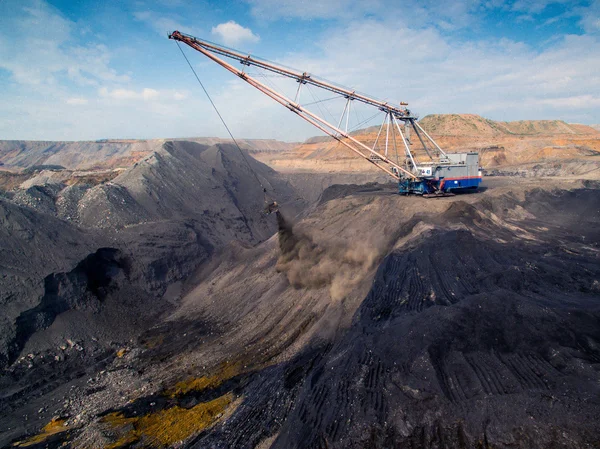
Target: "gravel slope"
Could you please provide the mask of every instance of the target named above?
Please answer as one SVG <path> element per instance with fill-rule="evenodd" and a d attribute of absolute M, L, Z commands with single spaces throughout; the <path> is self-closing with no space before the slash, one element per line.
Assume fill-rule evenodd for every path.
<path fill-rule="evenodd" d="M 8 411 L 33 402 L 48 392 L 79 378 L 107 357 L 111 360 L 118 349 L 160 321 L 160 317 L 171 310 L 180 294 L 182 282 L 213 254 L 232 241 L 252 245 L 270 237 L 277 229 L 276 222 L 263 214 L 264 202 L 263 184 L 293 214 L 298 213 L 305 205 L 288 183 L 269 168 L 246 155 L 248 161 L 231 145 L 208 146 L 192 142 L 169 142 L 112 180 L 95 185 L 79 184 L 71 186 L 58 182 L 14 190 L 0 198 L 0 274 L 2 280 L 0 292 L 0 369 L 0 408 L 2 415 L 17 423 L 23 422 L 23 415 L 14 415 Z M 1 427 L 8 428 L 15 426 L 5 422 Z M 259 178 L 252 175 L 248 162 Z"/>
<path fill-rule="evenodd" d="M 16 249 L 10 254 L 24 270 L 54 253 L 36 279 L 39 290 L 23 290 L 29 302 L 14 319 L 15 335 L 28 335 L 19 358 L 0 377 L 0 447 L 38 433 L 54 416 L 68 431 L 45 436 L 37 447 L 192 447 L 196 448 L 455 447 L 593 447 L 598 440 L 600 335 L 599 278 L 600 205 L 595 182 L 492 178 L 482 193 L 431 200 L 395 195 L 388 185 L 339 185 L 328 189 L 298 223 L 293 218 L 301 208 L 294 190 L 277 174 L 253 161 L 260 179 L 294 206 L 279 217 L 260 215 L 263 193 L 235 149 L 177 142 L 164 147 L 108 183 L 90 187 L 72 199 L 75 225 L 62 221 L 51 207 L 41 212 L 5 200 L 7 238 Z M 29 226 L 40 226 L 32 247 L 17 248 L 16 234 Z M 297 177 L 292 180 L 315 200 L 315 177 Z M 56 256 L 67 242 L 73 242 L 73 256 Z M 279 229 L 277 236 L 260 235 Z"/>

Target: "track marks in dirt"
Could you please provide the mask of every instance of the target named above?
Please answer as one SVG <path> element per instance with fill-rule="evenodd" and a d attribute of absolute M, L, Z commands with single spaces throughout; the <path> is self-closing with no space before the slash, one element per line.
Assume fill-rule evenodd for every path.
<path fill-rule="evenodd" d="M 475 287 L 479 275 L 470 268 L 479 264 L 490 266 L 498 265 L 492 256 L 483 256 L 481 261 L 472 256 L 465 256 L 463 252 L 456 250 L 450 252 L 440 246 L 434 244 L 430 245 L 422 245 L 417 252 L 395 252 L 388 256 L 380 267 L 367 301 L 373 301 L 377 303 L 375 319 L 389 319 L 394 315 L 410 312 L 422 312 L 425 308 L 435 305 L 451 305 L 457 303 L 464 296 L 478 293 L 479 289 Z M 466 241 L 460 231 L 442 238 L 456 239 L 459 244 L 473 244 Z"/>
<path fill-rule="evenodd" d="M 442 360 L 438 361 L 432 356 L 438 381 L 446 398 L 453 402 L 459 402 L 486 395 L 501 395 L 512 394 L 527 391 L 541 391 L 550 390 L 562 374 L 541 356 L 535 354 L 482 352 L 471 352 L 465 353 L 456 351 L 449 354 Z"/>

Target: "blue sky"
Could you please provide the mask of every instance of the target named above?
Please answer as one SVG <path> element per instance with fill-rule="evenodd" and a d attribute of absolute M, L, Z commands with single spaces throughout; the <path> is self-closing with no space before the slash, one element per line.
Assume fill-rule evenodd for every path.
<path fill-rule="evenodd" d="M 0 139 L 75 140 L 107 138 L 143 138 L 227 135 L 173 41 L 167 40 L 167 33 L 176 29 L 298 68 L 393 102 L 408 101 L 412 110 L 423 116 L 430 113 L 475 113 L 495 120 L 560 119 L 574 123 L 600 124 L 600 1 L 547 1 L 533 0 L 440 2 L 323 0 L 319 3 L 295 0 L 250 0 L 233 2 L 169 0 L 141 1 L 87 1 L 0 0 Z M 186 53 L 236 136 L 296 141 L 320 133 L 201 55 L 187 48 Z M 334 101 L 314 110 L 325 115 L 339 115 Z M 296 86 L 276 79 L 265 79 L 290 94 Z M 358 110 L 351 116 L 357 125 L 369 112 Z M 315 91 L 306 93 L 319 99 L 328 97 Z"/>

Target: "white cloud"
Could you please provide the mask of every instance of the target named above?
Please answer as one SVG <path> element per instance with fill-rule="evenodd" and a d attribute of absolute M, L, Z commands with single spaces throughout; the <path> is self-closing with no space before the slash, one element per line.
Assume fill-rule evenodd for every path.
<path fill-rule="evenodd" d="M 454 40 L 431 28 L 413 29 L 394 20 L 362 20 L 331 29 L 318 44 L 322 54 L 316 57 L 314 52 L 288 55 L 282 62 L 301 71 L 305 70 L 383 99 L 395 102 L 408 100 L 411 108 L 423 115 L 430 113 L 468 112 L 491 115 L 494 119 L 509 120 L 547 118 L 591 117 L 597 114 L 598 108 L 596 92 L 600 92 L 600 40 L 593 36 L 565 35 L 541 51 L 522 43 L 505 39 L 500 41 L 463 42 Z M 402 46 L 380 44 L 383 42 L 402 42 Z M 362 57 L 348 58 L 348 49 Z"/>
<path fill-rule="evenodd" d="M 251 7 L 251 13 L 257 18 L 266 20 L 289 19 L 295 18 L 304 20 L 319 19 L 334 19 L 354 17 L 378 14 L 386 9 L 386 0 L 372 0 L 368 1 L 360 0 L 321 0 L 316 2 L 312 2 L 293 0 L 245 0 Z M 410 6 L 410 9 L 420 9 L 419 5 L 415 4 Z M 452 4 L 460 2 L 458 2 L 446 2 Z"/>
<path fill-rule="evenodd" d="M 256 43 L 260 40 L 259 36 L 253 33 L 251 29 L 245 28 L 232 20 L 221 24 L 220 24 L 212 28 L 211 33 L 219 39 L 223 43 L 227 45 L 236 45 L 242 42 Z"/>
<path fill-rule="evenodd" d="M 173 90 L 159 90 L 151 88 L 143 88 L 139 90 L 123 88 L 118 88 L 110 89 L 106 87 L 103 87 L 98 90 L 98 94 L 100 98 L 122 101 L 137 100 L 144 101 L 169 100 L 181 100 L 187 98 L 187 93 Z"/>
<path fill-rule="evenodd" d="M 473 24 L 481 7 L 477 1 L 448 2 L 432 7 L 432 0 L 406 8 L 383 8 L 382 2 L 370 3 L 353 0 L 326 0 L 310 8 L 291 1 L 252 0 L 253 7 L 263 7 L 267 18 L 330 18 L 320 34 L 313 35 L 311 48 L 299 53 L 268 56 L 289 66 L 308 71 L 393 102 L 409 101 L 411 109 L 424 115 L 428 113 L 471 112 L 502 120 L 553 118 L 582 122 L 598 122 L 600 82 L 600 37 L 594 31 L 594 14 L 587 8 L 576 13 L 576 17 L 584 17 L 588 35 L 559 35 L 536 47 L 511 39 L 470 41 L 456 38 L 450 31 Z M 178 59 L 172 70 L 181 75 L 168 78 L 168 84 L 155 83 L 144 73 L 143 84 L 137 84 L 123 73 L 114 70 L 112 50 L 96 43 L 79 43 L 79 27 L 45 3 L 30 3 L 30 9 L 17 16 L 0 15 L 0 67 L 8 70 L 12 80 L 0 103 L 0 133 L 4 138 L 81 139 L 109 137 L 162 137 L 228 135 L 192 76 L 183 74 L 187 67 Z M 299 140 L 319 133 L 293 114 L 212 63 L 201 58 L 191 63 L 201 65 L 201 77 L 235 136 Z M 176 28 L 192 34 L 203 35 L 181 27 L 181 16 L 163 17 L 150 13 L 135 16 L 150 26 L 144 39 L 154 39 L 152 29 L 163 34 Z M 329 111 L 339 119 L 340 111 L 334 101 L 310 107 L 328 118 Z M 510 8 L 501 1 L 490 0 L 485 8 Z M 283 93 L 293 98 L 298 84 L 292 81 Z M 275 86 L 282 82 L 278 77 L 258 79 Z M 309 90 L 302 90 L 302 102 L 313 102 Z M 527 10 L 523 4 L 524 13 L 535 16 L 536 4 Z M 235 24 L 249 35 L 258 38 L 251 30 Z M 87 103 L 73 114 L 74 105 Z"/>
<path fill-rule="evenodd" d="M 144 100 L 149 100 L 157 98 L 159 96 L 159 92 L 157 90 L 149 88 L 144 88 L 142 91 L 142 96 Z"/>
<path fill-rule="evenodd" d="M 252 15 L 257 19 L 270 21 L 299 19 L 304 20 L 323 19 L 341 21 L 389 17 L 408 24 L 414 29 L 426 26 L 433 27 L 447 32 L 480 24 L 479 20 L 487 13 L 494 12 L 519 14 L 518 21 L 528 21 L 545 12 L 550 5 L 568 4 L 567 11 L 563 14 L 573 16 L 578 2 L 568 0 L 460 0 L 441 2 L 437 0 L 423 0 L 409 4 L 392 0 L 321 0 L 317 2 L 310 2 L 299 0 L 245 0 L 250 6 Z M 592 28 L 595 22 L 591 19 L 585 19 L 586 15 L 580 14 L 584 21 Z"/>
<path fill-rule="evenodd" d="M 176 91 L 175 93 L 174 91 L 173 98 L 176 100 L 183 100 L 187 98 L 188 97 L 187 93 L 183 92 Z"/>
<path fill-rule="evenodd" d="M 600 107 L 600 96 L 596 96 L 588 94 L 586 95 L 582 95 L 566 97 L 560 97 L 548 99 L 538 99 L 536 103 L 543 105 L 548 105 L 557 108 L 579 109 L 583 108 Z"/>
<path fill-rule="evenodd" d="M 119 88 L 110 90 L 105 87 L 99 88 L 99 95 L 102 97 L 112 98 L 118 100 L 128 100 L 132 99 L 143 98 L 142 91 L 138 92 L 129 89 Z"/>
<path fill-rule="evenodd" d="M 72 98 L 68 98 L 66 101 L 67 104 L 72 105 L 84 105 L 88 104 L 88 100 L 85 98 L 78 97 L 74 97 Z"/>
<path fill-rule="evenodd" d="M 294 0 L 244 0 L 251 5 L 251 13 L 258 19 L 271 21 L 281 19 L 299 19 L 303 20 L 322 19 L 346 20 L 357 19 L 367 19 L 373 17 L 383 17 L 408 18 L 413 27 L 418 27 L 426 24 L 430 24 L 445 30 L 450 30 L 470 24 L 476 11 L 484 7 L 479 0 L 471 0 L 440 2 L 436 0 L 425 0 L 408 5 L 401 5 L 397 2 L 386 0 L 321 0 L 317 2 L 310 2 Z"/>
<path fill-rule="evenodd" d="M 584 30 L 589 33 L 600 33 L 600 0 L 595 0 L 587 7 L 578 8 L 577 11 L 580 15 L 581 19 L 579 23 Z"/>

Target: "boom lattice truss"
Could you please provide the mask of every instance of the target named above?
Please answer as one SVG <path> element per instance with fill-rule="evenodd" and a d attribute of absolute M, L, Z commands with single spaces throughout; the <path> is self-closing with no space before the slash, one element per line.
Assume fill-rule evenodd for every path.
<path fill-rule="evenodd" d="M 447 156 L 444 152 L 430 136 L 422 128 L 406 107 L 408 103 L 400 103 L 400 108 L 349 89 L 339 86 L 318 78 L 306 72 L 299 72 L 234 50 L 174 30 L 168 37 L 183 43 L 201 53 L 288 109 L 315 127 L 331 137 L 369 162 L 396 179 L 419 179 L 418 167 L 411 151 L 409 138 L 405 135 L 409 127 L 413 129 L 428 157 L 433 160 L 432 152 L 437 152 L 441 156 Z M 344 110 L 337 126 L 301 105 L 299 101 L 301 90 L 304 85 L 311 85 L 334 93 L 346 99 Z M 371 148 L 348 133 L 348 119 L 353 100 L 371 107 L 377 108 L 385 114 L 374 144 Z M 253 66 L 294 80 L 299 83 L 294 101 L 245 72 L 245 66 Z M 403 143 L 406 159 L 404 166 L 388 158 L 389 133 L 390 127 L 395 128 Z M 383 153 L 376 150 L 378 142 L 382 135 L 384 124 L 386 129 L 385 149 Z M 218 56 L 223 56 L 239 61 L 242 65 L 242 69 L 238 69 Z M 340 129 L 345 115 L 347 127 Z M 404 122 L 404 133 L 398 122 Z M 427 141 L 433 146 L 428 148 Z"/>

